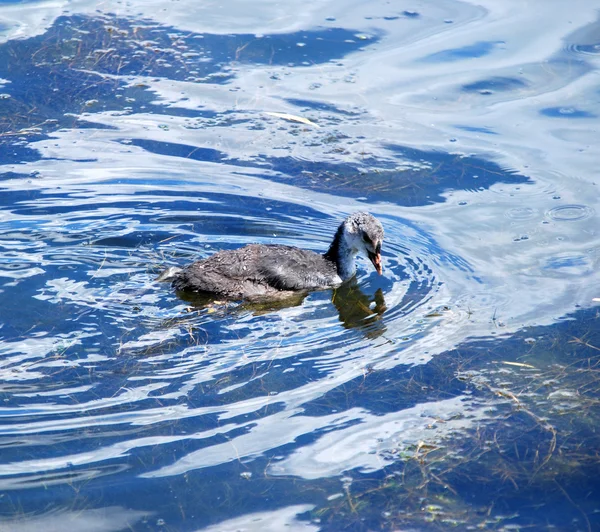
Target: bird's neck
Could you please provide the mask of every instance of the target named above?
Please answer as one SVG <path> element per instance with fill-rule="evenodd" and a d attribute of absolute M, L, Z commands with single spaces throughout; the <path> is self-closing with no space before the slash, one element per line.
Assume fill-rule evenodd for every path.
<path fill-rule="evenodd" d="M 344 237 L 344 227 L 342 223 L 338 229 L 328 251 L 324 255 L 326 259 L 335 263 L 339 277 L 344 281 L 354 276 L 356 271 L 355 260 L 356 252 L 349 246 Z"/>

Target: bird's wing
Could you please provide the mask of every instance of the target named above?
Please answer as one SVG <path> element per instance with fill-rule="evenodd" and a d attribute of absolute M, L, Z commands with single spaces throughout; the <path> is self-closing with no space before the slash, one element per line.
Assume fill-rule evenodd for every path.
<path fill-rule="evenodd" d="M 261 256 L 257 264 L 260 280 L 280 290 L 306 290 L 324 288 L 337 284 L 337 272 L 334 265 L 315 252 L 284 246 L 269 246 L 268 252 Z"/>

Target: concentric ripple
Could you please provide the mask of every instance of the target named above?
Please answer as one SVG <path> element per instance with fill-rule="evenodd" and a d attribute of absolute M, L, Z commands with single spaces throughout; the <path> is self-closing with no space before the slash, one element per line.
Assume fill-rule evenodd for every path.
<path fill-rule="evenodd" d="M 572 204 L 568 205 L 561 205 L 549 210 L 545 215 L 552 220 L 558 222 L 564 222 L 579 221 L 588 218 L 594 214 L 594 209 L 585 205 Z"/>
<path fill-rule="evenodd" d="M 507 218 L 517 221 L 525 221 L 530 220 L 534 218 L 538 215 L 538 210 L 530 207 L 518 207 L 507 210 L 505 214 Z"/>
<path fill-rule="evenodd" d="M 407 348 L 418 344 L 438 320 L 435 309 L 441 305 L 439 264 L 461 263 L 437 249 L 428 236 L 394 217 L 380 215 L 387 234 L 383 252 L 384 276 L 377 276 L 366 260 L 360 263 L 357 280 L 335 290 L 312 293 L 291 306 L 276 309 L 251 307 L 235 303 L 200 306 L 178 299 L 169 286 L 153 281 L 161 268 L 185 263 L 221 249 L 253 242 L 277 242 L 324 251 L 344 213 L 323 213 L 298 205 L 245 196 L 243 213 L 234 207 L 240 196 L 147 193 L 144 197 L 114 194 L 93 207 L 81 190 L 68 201 L 68 194 L 7 201 L 0 230 L 0 275 L 8 281 L 3 288 L 13 316 L 0 341 L 0 377 L 11 392 L 0 409 L 4 425 L 0 427 L 5 462 L 13 465 L 0 476 L 0 490 L 69 483 L 72 479 L 122 474 L 125 456 L 133 452 L 141 459 L 129 465 L 137 475 L 151 476 L 229 462 L 233 457 L 216 445 L 205 462 L 173 466 L 159 449 L 174 449 L 185 458 L 188 448 L 211 448 L 217 433 L 235 440 L 236 434 L 257 433 L 263 450 L 282 444 L 275 436 L 287 425 L 286 433 L 309 434 L 318 427 L 308 424 L 299 432 L 292 429 L 297 411 L 364 372 L 379 361 L 414 362 Z M 45 460 L 42 449 L 52 442 L 57 453 Z M 191 441 L 188 426 L 193 419 L 194 435 Z M 109 459 L 116 467 L 100 467 Z M 101 190 L 88 193 L 102 199 Z"/>

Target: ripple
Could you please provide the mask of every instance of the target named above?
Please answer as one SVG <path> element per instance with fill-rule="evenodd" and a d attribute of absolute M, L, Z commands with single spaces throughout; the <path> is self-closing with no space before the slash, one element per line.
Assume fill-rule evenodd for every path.
<path fill-rule="evenodd" d="M 282 243 L 324 252 L 345 212 L 333 213 L 260 197 L 243 197 L 244 210 L 234 215 L 241 196 L 215 194 L 148 196 L 152 210 L 139 199 L 132 203 L 126 194 L 101 197 L 92 192 L 98 204 L 91 208 L 87 199 L 66 206 L 61 194 L 44 200 L 50 214 L 39 217 L 39 201 L 23 202 L 18 206 L 19 232 L 10 223 L 0 228 L 0 236 L 9 235 L 18 249 L 18 267 L 39 263 L 45 272 L 18 286 L 5 286 L 7 298 L 28 298 L 28 312 L 16 313 L 10 323 L 12 341 L 0 340 L 0 352 L 7 354 L 1 375 L 6 386 L 27 386 L 4 405 L 5 423 L 0 430 L 16 444 L 3 448 L 16 473 L 4 479 L 18 488 L 28 475 L 44 470 L 43 483 L 66 484 L 95 470 L 104 459 L 121 460 L 126 448 L 140 454 L 142 463 L 152 464 L 144 432 L 161 431 L 164 424 L 181 426 L 170 437 L 153 437 L 151 447 L 174 446 L 186 457 L 187 420 L 194 419 L 194 431 L 212 435 L 226 418 L 230 424 L 226 432 L 247 431 L 250 414 L 265 452 L 279 444 L 273 433 L 299 408 L 364 373 L 365 368 L 382 360 L 413 364 L 405 350 L 427 336 L 440 320 L 422 318 L 444 304 L 440 296 L 442 268 L 466 268 L 461 258 L 447 255 L 426 233 L 393 216 L 380 216 L 387 234 L 383 252 L 384 276 L 376 275 L 367 260 L 359 259 L 357 278 L 334 291 L 313 292 L 290 307 L 262 310 L 242 304 L 199 306 L 180 300 L 168 285 L 154 282 L 156 272 L 169 265 L 180 265 L 223 249 L 251 242 Z M 54 457 L 33 462 L 18 458 L 23 446 L 53 445 L 59 438 L 64 451 Z M 54 230 L 41 247 L 27 236 L 51 224 Z M 227 463 L 231 457 L 217 445 L 211 445 L 211 464 Z M 53 335 L 53 327 L 68 323 L 73 335 Z M 297 428 L 298 436 L 309 434 L 318 427 L 317 421 Z M 152 477 L 154 466 L 142 466 L 133 473 Z M 90 244 L 82 245 L 78 239 L 59 238 L 75 231 Z M 97 427 L 80 440 L 77 435 L 87 426 Z M 111 445 L 100 444 L 109 435 L 115 435 Z M 32 323 L 32 313 L 48 317 Z M 69 441 L 78 441 L 80 449 L 71 448 Z M 108 214 L 104 202 L 113 206 Z"/>
<path fill-rule="evenodd" d="M 563 106 L 559 107 L 552 107 L 544 108 L 539 111 L 543 116 L 554 118 L 567 118 L 571 119 L 578 118 L 597 118 L 596 114 L 586 110 L 581 109 L 571 106 Z"/>
<path fill-rule="evenodd" d="M 539 211 L 537 209 L 529 207 L 518 207 L 516 208 L 512 208 L 505 212 L 505 216 L 510 219 L 517 221 L 523 221 L 530 220 L 534 218 L 538 215 Z"/>
<path fill-rule="evenodd" d="M 481 93 L 483 91 L 508 91 L 524 89 L 528 86 L 524 81 L 513 77 L 505 77 L 497 76 L 466 84 L 461 87 L 464 92 L 477 92 Z"/>
<path fill-rule="evenodd" d="M 37 474 L 29 474 L 5 478 L 0 478 L 0 487 L 3 491 L 10 490 L 19 490 L 25 488 L 29 489 L 37 487 L 46 489 L 49 486 L 64 484 L 70 484 L 76 482 L 86 482 L 98 477 L 118 475 L 129 468 L 124 464 L 118 464 L 116 465 L 109 465 L 87 470 L 86 469 L 56 472 L 44 472 Z"/>
<path fill-rule="evenodd" d="M 537 380 L 517 380 L 536 355 L 519 332 L 535 320 L 544 325 L 588 299 L 599 247 L 594 223 L 558 225 L 550 219 L 579 219 L 551 208 L 581 201 L 595 206 L 586 152 L 577 161 L 578 184 L 573 185 L 574 162 L 567 155 L 592 142 L 589 121 L 598 115 L 591 75 L 596 51 L 576 48 L 568 58 L 551 46 L 534 61 L 517 52 L 531 9 L 498 26 L 498 9 L 472 8 L 461 2 L 411 5 L 331 5 L 328 13 L 287 3 L 246 3 L 241 17 L 227 17 L 211 4 L 192 20 L 186 0 L 165 11 L 123 3 L 118 16 L 85 8 L 77 17 L 56 9 L 40 23 L 25 25 L 0 47 L 6 64 L 7 149 L 0 158 L 5 168 L 24 172 L 3 178 L 0 201 L 0 372 L 1 530 L 115 530 L 261 528 L 415 528 L 406 515 L 420 516 L 430 470 L 419 466 L 433 458 L 436 493 L 472 478 L 471 490 L 498 484 L 496 455 L 527 486 L 526 456 L 546 457 L 553 434 L 541 420 L 552 387 Z M 159 270 L 252 242 L 287 244 L 324 252 L 344 214 L 369 206 L 381 219 L 386 230 L 382 277 L 361 256 L 355 283 L 310 294 L 280 308 L 180 299 L 168 285 L 154 282 Z M 586 36 L 573 33 L 593 8 L 550 25 L 555 43 L 595 43 L 595 26 Z M 517 496 L 488 518 L 507 528 L 537 522 L 522 513 L 536 505 Z M 455 523 L 466 491 L 458 490 L 427 516 Z M 264 120 L 264 110 L 318 118 L 321 133 L 297 124 Z M 538 340 L 536 351 L 564 366 L 547 348 L 557 337 L 552 329 L 531 329 L 524 336 Z M 536 417 L 516 415 L 509 391 L 519 392 Z M 474 461 L 498 433 L 486 472 Z M 494 503 L 480 498 L 468 513 L 474 519 Z M 392 500 L 406 501 L 404 485 L 417 506 L 397 509 Z M 572 514 L 564 514 L 564 523 L 582 522 L 577 503 Z M 335 15 L 339 22 L 323 25 L 324 15 Z M 318 504 L 285 506 L 292 499 Z M 377 84 L 382 68 L 391 76 Z M 348 507 L 360 502 L 360 516 Z M 586 391 L 582 380 L 571 389 Z M 580 442 L 572 438 L 578 460 Z"/>
<path fill-rule="evenodd" d="M 543 268 L 547 274 L 564 277 L 566 275 L 579 278 L 583 276 L 593 273 L 594 269 L 593 262 L 589 256 L 573 253 L 566 252 L 548 258 L 544 261 Z"/>
<path fill-rule="evenodd" d="M 586 205 L 570 204 L 556 207 L 547 211 L 546 216 L 554 221 L 561 222 L 579 221 L 588 218 L 594 214 L 594 210 Z"/>
<path fill-rule="evenodd" d="M 531 198 L 531 200 L 526 203 L 532 203 L 541 196 L 556 195 L 556 187 L 550 182 L 542 183 L 544 182 L 533 185 L 531 183 L 519 184 L 499 184 L 490 190 L 495 194 L 505 197 L 512 197 Z"/>
<path fill-rule="evenodd" d="M 600 43 L 591 43 L 587 44 L 573 44 L 567 47 L 567 51 L 573 52 L 577 54 L 590 55 L 595 55 L 600 54 Z"/>

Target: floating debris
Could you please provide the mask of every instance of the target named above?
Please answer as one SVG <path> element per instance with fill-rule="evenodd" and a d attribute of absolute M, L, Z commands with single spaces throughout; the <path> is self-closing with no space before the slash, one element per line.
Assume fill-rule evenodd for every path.
<path fill-rule="evenodd" d="M 267 115 L 282 119 L 301 123 L 319 128 L 319 125 L 306 118 L 286 113 L 272 112 L 266 112 Z"/>
<path fill-rule="evenodd" d="M 508 365 L 514 366 L 527 368 L 532 369 L 536 369 L 535 366 L 529 364 L 516 362 L 506 361 L 502 361 L 501 363 Z"/>

